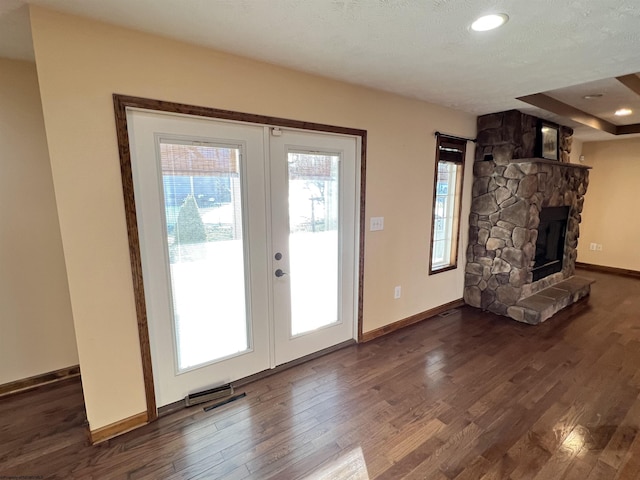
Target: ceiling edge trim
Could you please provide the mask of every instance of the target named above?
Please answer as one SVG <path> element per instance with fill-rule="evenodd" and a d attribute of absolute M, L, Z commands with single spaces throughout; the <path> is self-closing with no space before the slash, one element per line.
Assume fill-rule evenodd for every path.
<path fill-rule="evenodd" d="M 622 125 L 618 126 L 616 130 L 616 135 L 620 135 L 635 134 L 640 133 L 640 123 L 635 123 L 637 124 Z"/>
<path fill-rule="evenodd" d="M 539 93 L 516 98 L 519 100 L 550 112 L 567 118 L 590 127 L 615 135 L 617 134 L 617 126 L 607 121 L 583 111 L 577 108 L 555 99 L 545 94 Z"/>
<path fill-rule="evenodd" d="M 635 74 L 631 74 L 623 76 L 616 77 L 616 81 L 617 80 L 631 90 L 636 94 L 640 96 L 640 78 Z"/>
<path fill-rule="evenodd" d="M 586 112 L 542 93 L 529 95 L 520 97 L 516 99 L 534 106 L 593 128 L 615 135 L 621 135 L 636 134 L 640 133 L 640 123 L 624 125 L 615 125 L 601 118 Z M 614 78 L 631 90 L 636 94 L 640 96 L 640 77 L 636 74 L 630 74 Z"/>

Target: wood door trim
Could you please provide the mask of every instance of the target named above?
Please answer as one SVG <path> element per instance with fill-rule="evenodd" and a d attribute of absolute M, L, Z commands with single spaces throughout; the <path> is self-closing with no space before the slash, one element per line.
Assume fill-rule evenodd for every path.
<path fill-rule="evenodd" d="M 138 228 L 131 160 L 126 113 L 126 109 L 129 105 L 126 99 L 119 96 L 113 95 L 114 104 L 122 183 L 125 213 L 127 227 L 130 259 L 140 347 L 147 410 L 146 415 L 148 421 L 154 421 L 158 417 L 156 404 L 147 316 Z"/>
<path fill-rule="evenodd" d="M 357 342 L 363 341 L 363 315 L 364 293 L 364 260 L 365 246 L 366 224 L 365 212 L 366 196 L 366 165 L 367 143 L 367 131 L 362 130 L 360 135 L 361 139 L 361 151 L 360 184 L 359 225 L 359 237 L 358 294 L 357 301 Z"/>
<path fill-rule="evenodd" d="M 126 112 L 128 108 L 133 108 L 190 115 L 271 126 L 355 136 L 361 138 L 360 193 L 360 207 L 359 218 L 360 224 L 358 279 L 357 331 L 358 341 L 362 341 L 363 317 L 365 211 L 367 131 L 358 129 L 239 112 L 118 94 L 113 94 L 116 126 L 125 210 L 133 284 L 147 408 L 146 421 L 151 422 L 159 418 L 156 404 L 146 306 L 137 220 Z"/>

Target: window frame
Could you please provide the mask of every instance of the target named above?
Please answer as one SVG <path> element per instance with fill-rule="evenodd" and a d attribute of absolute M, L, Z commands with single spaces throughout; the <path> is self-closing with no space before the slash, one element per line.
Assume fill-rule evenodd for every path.
<path fill-rule="evenodd" d="M 460 240 L 461 211 L 464 180 L 464 170 L 466 155 L 466 140 L 454 137 L 444 136 L 446 135 L 437 135 L 433 187 L 431 219 L 431 233 L 429 253 L 429 275 L 435 274 L 457 269 L 458 265 L 458 260 Z M 456 191 L 454 197 L 452 233 L 449 258 L 449 262 L 443 266 L 433 266 L 433 256 L 435 240 L 436 216 L 439 168 L 440 162 L 454 163 L 458 166 L 455 184 Z M 451 149 L 455 149 L 458 151 L 446 151 L 445 148 Z"/>

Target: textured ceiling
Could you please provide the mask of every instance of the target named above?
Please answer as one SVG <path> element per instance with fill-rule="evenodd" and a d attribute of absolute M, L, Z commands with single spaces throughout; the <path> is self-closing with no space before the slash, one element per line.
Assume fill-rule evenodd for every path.
<path fill-rule="evenodd" d="M 529 94 L 564 89 L 572 86 L 640 71 L 640 1 L 636 0 L 304 0 L 111 0 L 31 0 L 30 3 L 171 37 L 252 58 L 353 83 L 402 94 L 476 114 L 483 114 L 515 108 L 540 116 L 552 117 L 515 99 Z M 28 16 L 22 0 L 0 0 L 0 56 L 30 59 L 33 55 L 29 41 Z M 470 31 L 468 26 L 480 14 L 505 11 L 511 20 L 499 30 L 481 33 Z M 609 138 L 613 136 L 588 130 L 586 134 Z"/>

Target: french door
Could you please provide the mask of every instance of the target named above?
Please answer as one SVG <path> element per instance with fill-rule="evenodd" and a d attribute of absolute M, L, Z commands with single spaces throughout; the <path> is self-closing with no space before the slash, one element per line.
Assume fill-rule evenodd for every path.
<path fill-rule="evenodd" d="M 274 129 L 266 126 L 132 109 L 127 112 L 145 293 L 157 405 L 163 406 L 183 398 L 190 393 L 246 377 L 355 337 L 356 307 L 358 140 L 354 137 L 303 131 Z"/>
<path fill-rule="evenodd" d="M 355 329 L 355 260 L 356 218 L 355 171 L 356 143 L 354 138 L 293 131 L 270 137 L 271 179 L 271 205 L 273 284 L 275 363 L 279 365 L 354 337 Z"/>

